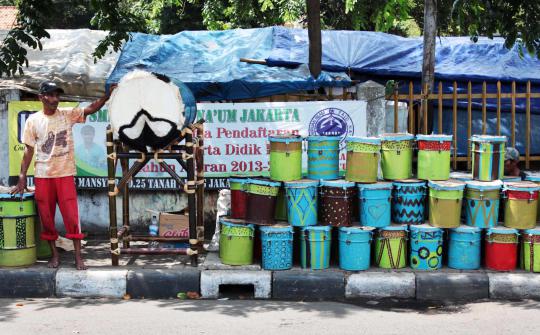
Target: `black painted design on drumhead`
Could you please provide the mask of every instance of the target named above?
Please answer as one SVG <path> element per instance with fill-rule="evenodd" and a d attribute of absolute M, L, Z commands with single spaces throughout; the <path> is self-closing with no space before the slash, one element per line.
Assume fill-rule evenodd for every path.
<path fill-rule="evenodd" d="M 171 81 L 169 77 L 165 75 L 153 72 L 151 73 L 158 79 L 163 81 L 167 83 L 170 83 Z"/>
<path fill-rule="evenodd" d="M 121 141 L 131 147 L 140 151 L 147 152 L 146 147 L 149 146 L 153 148 L 162 148 L 168 145 L 179 136 L 177 125 L 169 120 L 161 118 L 152 117 L 146 110 L 142 109 L 135 115 L 132 121 L 127 125 L 119 127 L 119 137 Z M 127 136 L 125 132 L 136 125 L 138 121 L 141 117 L 145 117 L 152 122 L 164 122 L 170 125 L 171 127 L 170 131 L 164 136 L 160 136 L 156 135 L 146 122 L 140 134 L 137 138 L 131 138 Z"/>

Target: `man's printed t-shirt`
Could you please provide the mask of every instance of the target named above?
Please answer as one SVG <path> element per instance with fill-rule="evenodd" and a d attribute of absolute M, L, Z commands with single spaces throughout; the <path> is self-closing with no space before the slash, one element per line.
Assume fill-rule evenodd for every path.
<path fill-rule="evenodd" d="M 26 122 L 23 137 L 23 143 L 30 146 L 34 147 L 35 157 L 35 169 L 34 176 L 40 178 L 52 178 L 70 176 L 76 175 L 76 170 L 74 154 L 74 145 L 73 141 L 72 128 L 75 123 L 81 123 L 85 122 L 84 110 L 77 107 L 75 108 L 58 108 L 54 114 L 50 115 L 46 115 L 42 111 L 32 114 Z"/>

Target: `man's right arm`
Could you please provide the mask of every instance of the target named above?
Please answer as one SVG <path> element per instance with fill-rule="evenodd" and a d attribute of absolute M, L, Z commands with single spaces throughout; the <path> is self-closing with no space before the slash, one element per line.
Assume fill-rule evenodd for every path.
<path fill-rule="evenodd" d="M 21 168 L 17 185 L 11 190 L 11 194 L 21 194 L 25 192 L 27 185 L 26 178 L 27 180 L 27 172 L 32 160 L 34 153 L 34 147 L 26 145 L 23 157 L 21 164 Z"/>

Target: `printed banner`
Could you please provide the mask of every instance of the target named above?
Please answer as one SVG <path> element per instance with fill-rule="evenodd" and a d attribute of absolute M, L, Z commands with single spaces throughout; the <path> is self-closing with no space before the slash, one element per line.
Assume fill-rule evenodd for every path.
<path fill-rule="evenodd" d="M 346 136 L 365 136 L 367 127 L 366 114 L 366 103 L 362 101 L 330 101 L 326 102 L 278 102 L 256 103 L 198 103 L 198 119 L 205 118 L 205 176 L 207 189 L 218 189 L 227 187 L 227 177 L 231 174 L 268 174 L 269 164 L 269 147 L 268 136 L 280 134 L 297 134 L 303 136 L 316 135 L 341 136 L 340 170 L 345 168 L 345 147 L 344 140 Z M 107 164 L 105 141 L 105 131 L 108 124 L 108 114 L 105 108 L 88 117 L 86 123 L 74 125 L 73 131 L 77 172 L 77 184 L 79 188 L 100 189 L 106 188 Z M 41 109 L 41 102 L 9 102 L 9 155 L 10 177 L 12 184 L 19 173 L 24 147 L 21 140 L 25 122 L 29 115 Z M 159 164 L 151 160 L 130 184 L 134 189 L 163 190 L 171 190 L 178 189 L 178 185 Z M 186 173 L 176 161 L 167 161 L 168 165 L 183 178 Z M 307 170 L 307 154 L 304 154 L 303 170 Z M 65 107 L 78 105 L 76 103 L 61 103 Z M 33 168 L 28 173 L 29 177 L 33 175 Z M 121 175 L 117 170 L 117 178 Z M 34 181 L 29 178 L 30 184 Z"/>

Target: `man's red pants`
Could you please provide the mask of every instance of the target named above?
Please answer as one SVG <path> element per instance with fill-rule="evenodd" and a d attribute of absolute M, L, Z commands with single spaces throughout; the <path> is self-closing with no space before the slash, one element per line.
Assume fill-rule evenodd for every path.
<path fill-rule="evenodd" d="M 35 182 L 35 196 L 42 228 L 41 235 L 41 240 L 56 240 L 58 237 L 58 233 L 55 228 L 55 221 L 56 205 L 58 205 L 63 218 L 64 224 L 66 231 L 66 238 L 71 239 L 83 239 L 85 235 L 81 233 L 75 184 L 73 175 L 68 177 L 50 178 L 34 178 Z"/>

